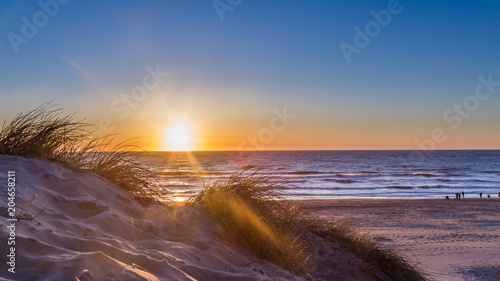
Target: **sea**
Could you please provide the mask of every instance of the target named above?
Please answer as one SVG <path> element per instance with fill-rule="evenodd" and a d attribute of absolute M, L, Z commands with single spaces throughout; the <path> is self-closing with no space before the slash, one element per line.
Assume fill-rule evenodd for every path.
<path fill-rule="evenodd" d="M 456 192 L 464 192 L 466 198 L 479 198 L 479 193 L 483 193 L 483 199 L 489 195 L 493 198 L 498 198 L 500 190 L 500 150 L 452 150 L 430 151 L 381 151 L 277 151 L 165 152 L 146 152 L 143 163 L 157 174 L 159 184 L 164 192 L 168 194 L 176 201 L 182 201 L 199 192 L 204 183 L 228 177 L 240 171 L 254 172 L 272 181 L 277 187 L 276 191 L 281 198 L 288 199 L 394 198 L 444 198 L 448 196 L 454 200 Z"/>

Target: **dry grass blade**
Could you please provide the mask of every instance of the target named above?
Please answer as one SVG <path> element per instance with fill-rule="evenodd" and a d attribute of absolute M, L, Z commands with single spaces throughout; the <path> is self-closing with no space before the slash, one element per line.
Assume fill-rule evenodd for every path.
<path fill-rule="evenodd" d="M 0 142 L 1 154 L 44 159 L 61 163 L 66 166 L 75 169 L 89 170 L 96 173 L 138 196 L 152 198 L 166 202 L 167 198 L 160 190 L 155 179 L 154 173 L 141 165 L 137 156 L 131 157 L 132 151 L 139 149 L 130 140 L 113 145 L 115 141 L 113 136 L 94 138 L 91 124 L 80 121 L 74 121 L 75 114 L 62 115 L 62 109 L 56 107 L 51 101 L 27 112 L 22 112 L 14 117 L 12 121 L 4 124 L 0 133 Z"/>

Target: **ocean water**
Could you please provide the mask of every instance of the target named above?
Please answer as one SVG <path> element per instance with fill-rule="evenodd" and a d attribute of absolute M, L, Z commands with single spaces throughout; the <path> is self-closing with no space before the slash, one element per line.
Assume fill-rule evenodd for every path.
<path fill-rule="evenodd" d="M 175 200 L 184 200 L 199 191 L 204 181 L 229 176 L 239 170 L 248 168 L 252 171 L 257 170 L 278 184 L 278 192 L 287 199 L 365 198 L 443 198 L 447 195 L 453 199 L 456 192 L 465 192 L 465 197 L 479 198 L 480 191 L 485 198 L 488 194 L 497 199 L 500 191 L 500 150 L 484 150 L 462 151 L 435 151 L 427 153 L 408 151 L 274 151 L 240 152 L 153 152 L 148 154 L 146 164 L 158 174 L 163 190 L 173 196 Z"/>

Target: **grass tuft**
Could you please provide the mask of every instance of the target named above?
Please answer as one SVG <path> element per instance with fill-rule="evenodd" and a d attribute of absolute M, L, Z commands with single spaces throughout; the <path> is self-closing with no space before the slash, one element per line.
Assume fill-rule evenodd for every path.
<path fill-rule="evenodd" d="M 299 238 L 299 228 L 293 218 L 294 209 L 287 209 L 275 199 L 274 185 L 268 179 L 250 174 L 246 171 L 242 171 L 226 179 L 219 179 L 205 184 L 202 191 L 188 200 L 187 204 L 200 206 L 204 208 L 225 228 L 228 238 L 251 250 L 256 256 L 270 261 L 296 274 L 304 276 L 309 264 L 304 245 Z"/>
<path fill-rule="evenodd" d="M 51 103 L 47 103 L 35 109 L 27 112 L 22 112 L 15 116 L 13 120 L 9 123 L 4 123 L 0 132 L 0 153 L 6 155 L 14 155 L 40 158 L 50 160 L 55 160 L 61 157 L 61 149 L 89 135 L 87 130 L 88 124 L 78 121 L 73 120 L 74 114 L 63 116 L 61 114 L 61 109 L 55 108 Z"/>
<path fill-rule="evenodd" d="M 137 159 L 138 155 L 134 155 L 131 151 L 139 149 L 130 141 L 126 141 L 113 146 L 114 136 L 94 137 L 91 124 L 82 121 L 74 121 L 75 114 L 63 115 L 61 108 L 57 108 L 51 101 L 27 112 L 22 112 L 17 115 L 8 123 L 4 122 L 0 134 L 0 154 L 7 155 L 12 155 L 49 160 L 60 163 L 71 168 L 92 171 L 113 182 L 135 195 L 165 201 L 165 197 L 158 187 L 153 172 L 142 166 Z"/>

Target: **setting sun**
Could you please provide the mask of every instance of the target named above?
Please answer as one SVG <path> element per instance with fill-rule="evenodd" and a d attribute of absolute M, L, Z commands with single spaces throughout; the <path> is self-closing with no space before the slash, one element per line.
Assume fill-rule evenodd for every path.
<path fill-rule="evenodd" d="M 192 150 L 192 144 L 194 139 L 192 133 L 193 129 L 184 123 L 176 123 L 178 124 L 173 124 L 168 128 L 165 129 L 163 134 L 164 134 L 166 146 L 167 149 L 173 151 L 188 151 Z"/>

